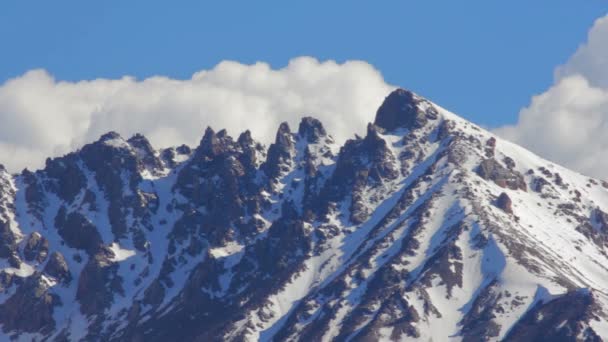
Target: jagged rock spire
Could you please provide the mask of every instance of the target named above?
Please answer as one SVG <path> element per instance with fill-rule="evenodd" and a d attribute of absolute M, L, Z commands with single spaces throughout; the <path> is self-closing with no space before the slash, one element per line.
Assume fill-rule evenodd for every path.
<path fill-rule="evenodd" d="M 197 152 L 207 156 L 211 156 L 220 154 L 222 150 L 221 142 L 218 135 L 211 127 L 207 127 L 204 134 L 203 138 L 202 138 Z"/>
<path fill-rule="evenodd" d="M 246 130 L 246 131 L 240 134 L 237 140 L 238 144 L 242 146 L 249 146 L 255 143 L 254 142 L 250 130 Z"/>
<path fill-rule="evenodd" d="M 132 146 L 138 148 L 148 153 L 153 154 L 154 150 L 148 139 L 143 135 L 139 133 L 137 133 L 127 140 L 127 142 Z"/>
<path fill-rule="evenodd" d="M 284 123 L 281 123 L 277 132 L 275 140 L 275 144 L 284 147 L 291 147 L 292 145 L 291 135 L 291 131 L 289 126 L 287 122 L 282 122 Z"/>
<path fill-rule="evenodd" d="M 320 121 L 314 118 L 310 117 L 303 117 L 299 125 L 298 132 L 299 136 L 305 139 L 309 142 L 315 143 L 319 141 L 321 137 L 325 137 L 327 134 L 325 129 Z"/>
<path fill-rule="evenodd" d="M 115 139 L 121 139 L 121 138 L 120 134 L 114 131 L 111 131 L 104 134 L 100 137 L 98 141 L 100 142 L 104 142 Z"/>
<path fill-rule="evenodd" d="M 271 178 L 277 177 L 281 171 L 283 164 L 290 161 L 292 151 L 294 148 L 294 143 L 292 139 L 292 134 L 288 124 L 284 121 L 279 127 L 276 136 L 275 142 L 269 147 L 267 161 L 264 163 L 263 168 L 268 176 Z"/>
<path fill-rule="evenodd" d="M 406 128 L 410 129 L 423 126 L 427 120 L 427 113 L 419 108 L 419 103 L 423 101 L 417 97 L 414 93 L 400 88 L 394 91 L 386 97 L 383 103 L 376 113 L 374 124 L 388 131 L 394 130 L 400 128 Z"/>

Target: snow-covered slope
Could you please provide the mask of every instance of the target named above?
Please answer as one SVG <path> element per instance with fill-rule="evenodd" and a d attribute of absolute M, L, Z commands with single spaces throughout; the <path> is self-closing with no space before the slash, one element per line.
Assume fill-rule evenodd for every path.
<path fill-rule="evenodd" d="M 234 140 L 223 131 L 208 129 L 197 148 L 182 146 L 156 152 L 141 134 L 126 140 L 115 133 L 105 134 L 100 140 L 62 158 L 49 160 L 43 170 L 12 175 L 0 169 L 0 339 L 145 341 L 186 340 L 271 341 L 293 340 L 316 341 L 387 340 L 460 341 L 599 340 L 608 336 L 608 183 L 588 178 L 547 161 L 476 126 L 414 94 L 401 89 L 389 94 L 365 135 L 338 146 L 315 118 L 304 118 L 295 133 L 284 123 L 278 130 L 275 143 L 267 149 L 255 142 L 247 131 Z"/>

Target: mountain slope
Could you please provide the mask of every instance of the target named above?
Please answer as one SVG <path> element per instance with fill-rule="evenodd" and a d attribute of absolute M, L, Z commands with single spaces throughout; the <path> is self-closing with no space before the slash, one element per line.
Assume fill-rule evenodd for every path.
<path fill-rule="evenodd" d="M 0 171 L 0 337 L 22 340 L 111 340 L 124 341 L 199 340 L 464 340 L 598 340 L 607 335 L 608 283 L 608 184 L 564 169 L 496 136 L 410 92 L 399 89 L 388 96 L 365 134 L 338 146 L 316 119 L 304 118 L 295 133 L 284 123 L 268 150 L 253 140 L 248 131 L 233 139 L 224 131 L 216 132 L 208 128 L 196 149 L 183 146 L 156 152 L 141 134 L 125 140 L 113 132 L 69 155 L 47 161 L 45 169 L 13 175 Z"/>

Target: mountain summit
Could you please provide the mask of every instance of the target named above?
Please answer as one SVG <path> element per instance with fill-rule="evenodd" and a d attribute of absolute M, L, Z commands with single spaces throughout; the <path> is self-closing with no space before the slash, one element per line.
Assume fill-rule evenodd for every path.
<path fill-rule="evenodd" d="M 245 132 L 235 140 L 224 131 L 206 130 L 198 148 L 183 146 L 156 151 L 141 134 L 126 140 L 113 132 L 73 153 L 47 161 L 43 170 L 12 175 L 0 167 L 0 340 L 49 341 L 294 341 L 398 341 L 419 339 L 423 341 L 598 341 L 608 336 L 608 183 L 588 178 L 547 161 L 476 126 L 409 91 L 397 89 L 386 98 L 365 134 L 338 146 L 317 119 L 304 118 L 294 133 L 286 123 L 280 125 L 275 142 L 266 148 Z"/>

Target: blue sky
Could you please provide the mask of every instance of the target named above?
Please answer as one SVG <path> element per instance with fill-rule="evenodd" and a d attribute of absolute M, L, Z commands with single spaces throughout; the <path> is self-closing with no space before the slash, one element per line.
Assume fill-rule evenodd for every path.
<path fill-rule="evenodd" d="M 367 61 L 380 70 L 388 83 L 409 88 L 480 124 L 492 127 L 514 122 L 520 109 L 529 104 L 531 95 L 540 93 L 552 84 L 554 68 L 567 60 L 584 40 L 594 20 L 608 11 L 606 0 L 432 1 L 315 1 L 299 2 L 273 1 L 227 1 L 217 2 L 195 1 L 105 1 L 96 3 L 79 1 L 4 1 L 0 6 L 0 83 L 35 68 L 44 68 L 59 80 L 110 78 L 132 75 L 139 79 L 154 75 L 164 75 L 174 78 L 189 78 L 195 71 L 209 68 L 226 59 L 247 63 L 265 61 L 275 67 L 284 67 L 291 58 L 304 55 L 340 61 L 359 59 Z"/>

